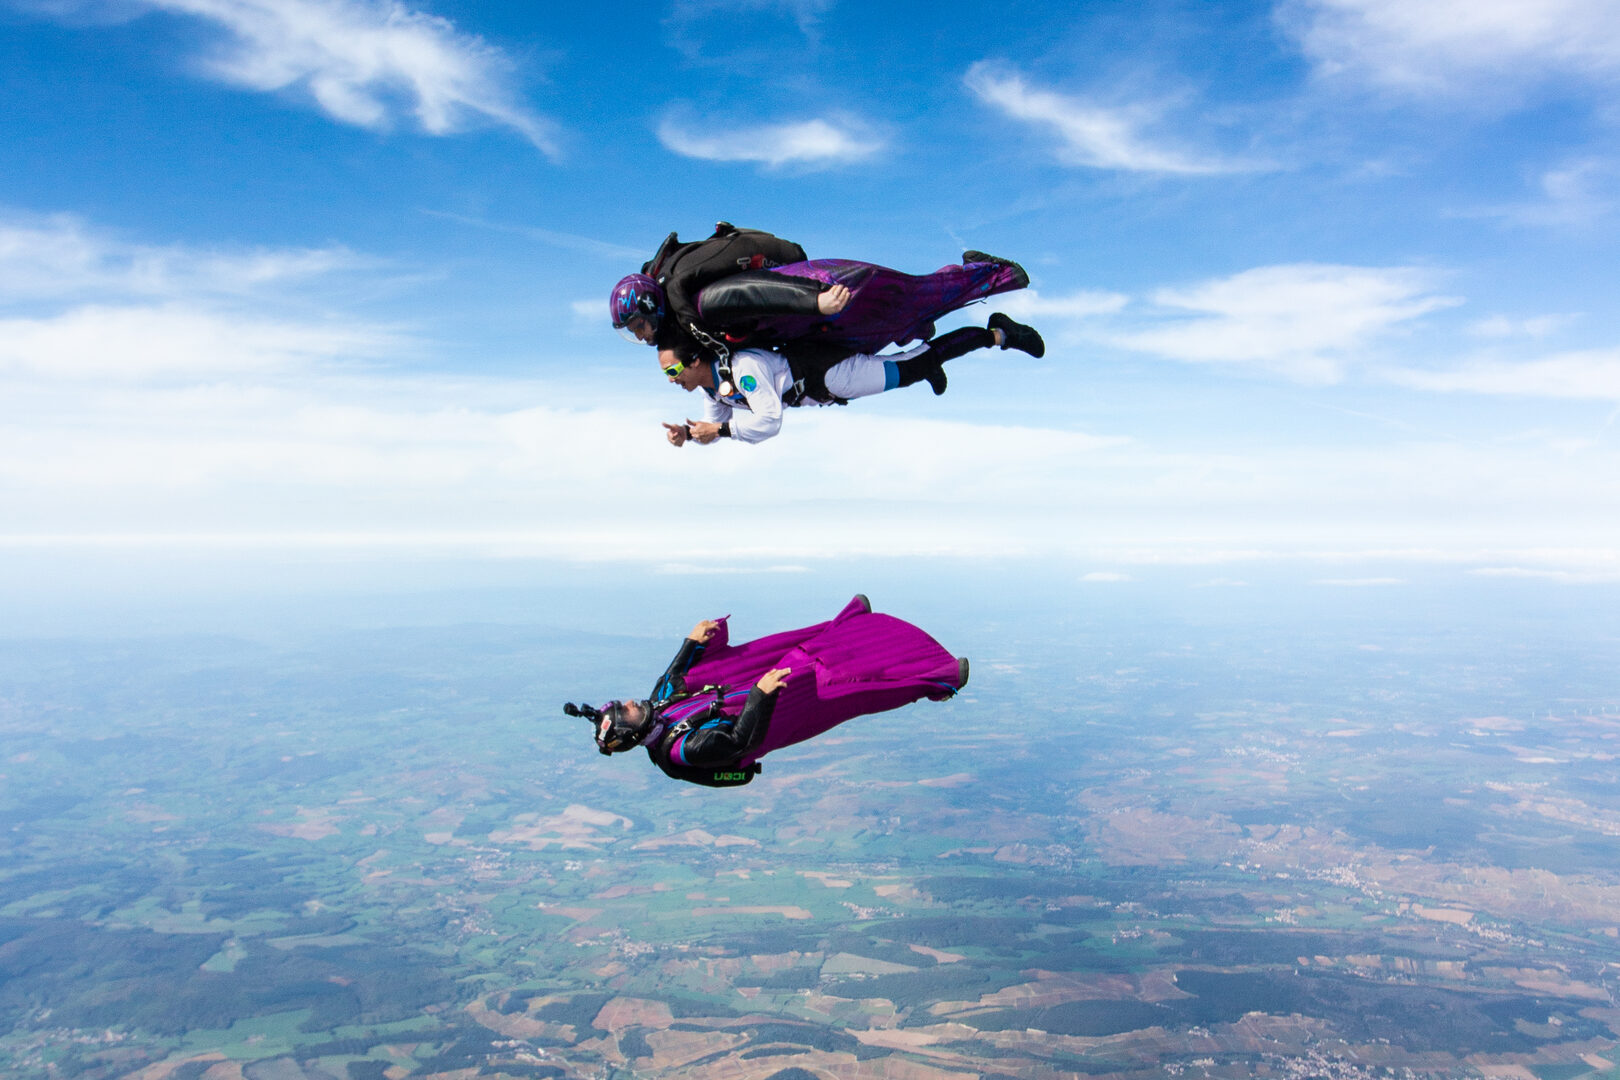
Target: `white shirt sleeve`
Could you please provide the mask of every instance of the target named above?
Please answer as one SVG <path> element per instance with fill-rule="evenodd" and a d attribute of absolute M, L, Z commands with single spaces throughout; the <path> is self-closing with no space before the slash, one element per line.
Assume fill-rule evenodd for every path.
<path fill-rule="evenodd" d="M 730 404 L 704 393 L 703 397 L 704 403 L 702 420 L 711 423 L 722 423 L 731 419 L 734 410 Z"/>
<path fill-rule="evenodd" d="M 737 382 L 737 388 L 747 400 L 749 409 L 736 411 L 730 420 L 732 437 L 744 443 L 757 443 L 773 437 L 780 430 L 783 408 L 783 404 L 770 373 L 762 363 L 743 353 L 738 355 L 733 364 L 733 375 Z"/>

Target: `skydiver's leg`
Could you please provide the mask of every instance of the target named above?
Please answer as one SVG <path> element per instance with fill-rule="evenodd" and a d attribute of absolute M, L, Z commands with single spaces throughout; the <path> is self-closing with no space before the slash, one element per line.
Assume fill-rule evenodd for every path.
<path fill-rule="evenodd" d="M 1032 327 L 1017 322 L 1002 313 L 992 313 L 988 320 L 988 326 L 991 332 L 996 335 L 996 344 L 1002 349 L 1017 349 L 1037 358 L 1044 357 L 1045 345 L 1040 334 Z"/>
<path fill-rule="evenodd" d="M 944 338 L 934 342 L 927 342 L 900 353 L 881 356 L 862 354 L 852 356 L 828 369 L 824 378 L 829 393 L 847 400 L 908 386 L 920 381 L 927 381 L 936 388 L 935 393 L 943 393 L 944 379 L 941 362 L 980 346 L 974 343 L 959 348 L 954 341 L 943 358 L 937 348 Z M 990 331 L 969 329 L 966 333 L 984 336 L 986 346 L 990 338 Z"/>
<path fill-rule="evenodd" d="M 987 328 L 963 327 L 940 336 L 899 354 L 881 358 L 859 353 L 828 369 L 825 377 L 828 392 L 847 400 L 927 381 L 936 395 L 944 394 L 948 384 L 942 364 L 970 352 L 991 347 L 1017 348 L 1037 356 L 1044 352 L 1044 343 L 1034 330 L 996 312 Z"/>
<path fill-rule="evenodd" d="M 848 400 L 878 394 L 893 388 L 892 376 L 889 371 L 890 363 L 881 358 L 865 354 L 855 354 L 826 369 L 824 383 L 829 394 L 841 399 Z"/>
<path fill-rule="evenodd" d="M 986 328 L 963 327 L 936 338 L 890 362 L 896 367 L 897 386 L 906 386 L 918 381 L 926 380 L 937 396 L 943 394 L 949 385 L 942 364 L 970 352 L 1001 343 L 994 330 Z"/>
<path fill-rule="evenodd" d="M 979 349 L 988 348 L 999 343 L 993 329 L 972 327 L 963 327 L 936 338 L 927 343 L 929 348 L 928 355 L 937 363 L 942 363 Z"/>
<path fill-rule="evenodd" d="M 932 354 L 930 343 L 925 343 L 901 353 L 882 356 L 863 354 L 851 356 L 826 370 L 825 378 L 827 391 L 836 397 L 848 400 L 877 394 L 925 380 L 932 382 L 929 373 L 939 371 L 939 359 Z M 989 331 L 977 331 L 987 335 Z"/>

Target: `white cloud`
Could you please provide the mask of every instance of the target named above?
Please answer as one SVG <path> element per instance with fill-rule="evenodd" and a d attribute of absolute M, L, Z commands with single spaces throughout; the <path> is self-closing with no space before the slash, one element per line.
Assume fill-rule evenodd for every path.
<path fill-rule="evenodd" d="M 1229 452 L 1215 445 L 1182 452 L 1074 431 L 905 418 L 874 403 L 793 413 L 778 438 L 760 445 L 670 448 L 657 421 L 685 417 L 691 399 L 660 387 L 643 394 L 630 387 L 608 407 L 568 408 L 563 388 L 545 381 L 324 373 L 317 367 L 288 372 L 249 370 L 168 387 L 5 380 L 0 400 L 0 503 L 7 507 L 0 545 L 42 542 L 437 548 L 492 554 L 669 562 L 668 534 L 647 523 L 689 516 L 694 480 L 747 502 L 748 513 L 727 524 L 730 564 L 778 567 L 843 556 L 1069 554 L 1116 571 L 1163 561 L 1216 564 L 1337 551 L 1416 560 L 1455 558 L 1457 550 L 1597 546 L 1620 534 L 1620 465 L 1611 449 L 1590 447 L 1572 459 L 1535 446 L 1401 444 L 1368 448 L 1296 447 Z M 1516 553 L 1495 555 L 1496 564 L 1565 565 Z"/>
<path fill-rule="evenodd" d="M 267 372 L 403 354 L 410 348 L 398 333 L 348 317 L 340 321 L 274 315 L 278 294 L 379 265 L 341 249 L 260 249 L 238 252 L 134 244 L 65 215 L 35 219 L 0 217 L 0 312 L 0 360 L 0 373 L 26 378 L 111 380 L 115 382 L 220 377 L 243 372 Z"/>
<path fill-rule="evenodd" d="M 0 214 L 0 302 L 106 295 L 156 297 L 238 294 L 272 285 L 293 284 L 341 271 L 375 268 L 376 262 L 341 248 L 216 251 L 144 245 L 122 240 L 71 215 L 31 216 Z"/>
<path fill-rule="evenodd" d="M 1080 290 L 1061 296 L 1045 296 L 1031 288 L 1002 296 L 995 301 L 998 309 L 1018 319 L 1049 318 L 1078 320 L 1119 313 L 1129 301 L 1125 294 L 1086 290 Z"/>
<path fill-rule="evenodd" d="M 608 403 L 585 358 L 543 342 L 526 370 L 555 372 L 558 380 L 456 377 L 420 363 L 431 345 L 341 312 L 331 324 L 279 304 L 276 281 L 226 294 L 202 293 L 199 269 L 214 253 L 167 248 L 166 292 L 149 296 L 116 272 L 90 274 L 108 293 L 86 303 L 70 286 L 122 249 L 82 227 L 13 243 L 9 265 L 60 266 L 44 310 L 0 316 L 0 546 L 120 545 L 428 548 L 505 555 L 670 561 L 668 535 L 646 523 L 690 516 L 693 485 L 732 493 L 749 511 L 728 525 L 728 556 L 735 565 L 780 567 L 845 555 L 1091 553 L 1081 566 L 1129 568 L 1165 556 L 1215 564 L 1269 551 L 1601 547 L 1620 531 L 1620 464 L 1605 440 L 1557 447 L 1536 442 L 1441 444 L 1419 441 L 1358 447 L 1189 441 L 1188 446 L 1083 430 L 948 418 L 917 388 L 845 409 L 795 410 L 780 437 L 758 446 L 668 447 L 657 422 L 688 417 L 700 402 L 663 386 L 653 371 L 615 383 Z M 1494 565 L 1559 565 L 1519 554 L 1502 554 Z M 78 256 L 53 263 L 49 253 L 77 246 Z"/>
<path fill-rule="evenodd" d="M 402 352 L 403 340 L 380 328 L 285 321 L 176 303 L 152 307 L 85 305 L 51 317 L 0 319 L 0 373 L 17 373 L 58 378 L 136 381 L 182 377 L 217 378 L 244 372 L 282 370 L 322 362 L 344 362 Z"/>
<path fill-rule="evenodd" d="M 1564 352 L 1539 359 L 1517 362 L 1489 360 L 1474 361 L 1447 370 L 1387 369 L 1382 373 L 1389 381 L 1406 387 L 1436 391 L 1569 399 L 1620 401 L 1620 348 Z"/>
<path fill-rule="evenodd" d="M 1131 575 L 1119 572 L 1101 571 L 1094 571 L 1083 574 L 1079 580 L 1083 583 L 1122 583 L 1134 581 Z"/>
<path fill-rule="evenodd" d="M 1109 107 L 1031 87 L 1022 76 L 985 60 L 972 65 L 964 79 L 966 86 L 982 101 L 1014 119 L 1051 129 L 1061 139 L 1059 158 L 1069 164 L 1094 168 L 1165 174 L 1202 175 L 1255 170 L 1258 166 L 1195 153 L 1150 141 L 1142 132 L 1159 120 L 1160 110 L 1147 106 Z"/>
<path fill-rule="evenodd" d="M 773 168 L 791 165 L 803 167 L 829 167 L 859 161 L 880 151 L 884 144 L 864 123 L 848 118 L 818 118 L 804 121 L 748 127 L 710 126 L 704 131 L 690 118 L 671 116 L 661 122 L 657 134 L 665 147 L 682 156 L 718 162 L 756 162 Z"/>
<path fill-rule="evenodd" d="M 1495 218 L 1512 224 L 1548 227 L 1578 227 L 1587 225 L 1610 214 L 1616 205 L 1613 195 L 1615 167 L 1611 163 L 1590 159 L 1565 163 L 1542 173 L 1537 182 L 1539 191 L 1536 197 L 1520 202 L 1454 211 L 1455 216 L 1467 218 Z"/>
<path fill-rule="evenodd" d="M 1377 587 L 1399 585 L 1406 583 L 1404 579 L 1392 577 L 1367 577 L 1363 578 L 1330 578 L 1316 579 L 1312 584 L 1335 587 Z"/>
<path fill-rule="evenodd" d="M 474 36 L 460 32 L 449 20 L 414 10 L 392 0 L 134 0 L 151 9 L 197 18 L 224 32 L 226 43 L 199 63 L 206 75 L 249 90 L 306 94 L 319 110 L 339 122 L 376 130 L 389 129 L 408 114 L 422 131 L 439 136 L 461 130 L 475 122 L 492 123 L 514 129 L 547 154 L 555 152 L 553 124 L 522 107 L 510 86 L 511 64 L 500 51 Z"/>
<path fill-rule="evenodd" d="M 1495 315 L 1476 321 L 1468 326 L 1468 332 L 1478 337 L 1490 339 L 1505 339 L 1518 337 L 1543 338 L 1562 330 L 1574 322 L 1578 316 L 1570 314 L 1551 314 L 1518 319 L 1514 319 L 1501 315 Z"/>
<path fill-rule="evenodd" d="M 1517 578 L 1549 581 L 1564 584 L 1620 583 L 1620 567 L 1612 565 L 1606 568 L 1588 566 L 1566 567 L 1555 567 L 1493 566 L 1473 568 L 1467 571 L 1471 575 L 1494 578 Z"/>
<path fill-rule="evenodd" d="M 543 244 L 618 262 L 629 260 L 642 261 L 649 253 L 642 248 L 619 244 L 592 237 L 526 225 L 492 221 L 476 217 L 440 210 L 422 210 L 423 214 L 474 228 L 524 237 Z"/>
<path fill-rule="evenodd" d="M 1151 297 L 1161 310 L 1161 320 L 1145 329 L 1117 334 L 1111 339 L 1115 344 L 1184 361 L 1244 364 L 1278 372 L 1305 383 L 1337 382 L 1352 354 L 1380 336 L 1424 314 L 1460 303 L 1457 299 L 1433 294 L 1433 274 L 1417 268 L 1386 268 L 1315 264 L 1289 264 L 1257 268 L 1190 287 L 1161 289 Z"/>
<path fill-rule="evenodd" d="M 1620 74 L 1620 7 L 1609 0 L 1285 0 L 1277 7 L 1279 19 L 1299 40 L 1303 49 L 1325 76 L 1347 75 L 1402 92 L 1420 95 L 1496 92 L 1504 86 L 1557 73 L 1609 81 Z"/>
<path fill-rule="evenodd" d="M 676 0 L 672 5 L 670 21 L 680 23 L 718 16 L 757 13 L 777 14 L 791 18 L 802 34 L 814 42 L 821 17 L 834 6 L 835 0 Z"/>
<path fill-rule="evenodd" d="M 708 562 L 695 563 L 667 563 L 657 567 L 655 572 L 668 576 L 700 576 L 770 574 L 805 574 L 811 571 L 811 567 L 801 564 L 750 565 L 720 565 Z"/>

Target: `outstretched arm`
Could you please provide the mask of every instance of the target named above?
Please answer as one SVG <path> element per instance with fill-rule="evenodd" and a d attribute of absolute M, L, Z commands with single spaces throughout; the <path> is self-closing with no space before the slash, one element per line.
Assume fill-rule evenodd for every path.
<path fill-rule="evenodd" d="M 672 748 L 671 757 L 679 763 L 701 767 L 723 766 L 737 762 L 765 739 L 779 692 L 790 669 L 778 669 L 767 673 L 751 691 L 742 711 L 735 719 L 716 719 L 679 738 Z"/>
<path fill-rule="evenodd" d="M 734 409 L 728 404 L 705 396 L 704 419 L 699 421 L 689 419 L 682 425 L 663 423 L 666 433 L 666 438 L 673 446 L 680 447 L 690 440 L 706 445 L 721 437 L 728 437 L 731 433 L 729 421 Z"/>
<path fill-rule="evenodd" d="M 707 643 L 718 630 L 719 623 L 713 620 L 705 620 L 699 622 L 682 642 L 677 653 L 654 688 L 653 701 L 666 700 L 685 692 L 684 676 L 703 655 Z"/>

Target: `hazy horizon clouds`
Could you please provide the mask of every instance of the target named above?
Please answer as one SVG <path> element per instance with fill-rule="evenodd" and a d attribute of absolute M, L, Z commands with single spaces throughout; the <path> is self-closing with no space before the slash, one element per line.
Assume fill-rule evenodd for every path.
<path fill-rule="evenodd" d="M 570 559 L 653 559 L 668 539 L 640 524 L 718 504 L 736 516 L 729 545 L 766 566 L 808 555 L 1136 552 L 1143 559 L 1236 551 L 1525 553 L 1481 562 L 1580 575 L 1606 563 L 1620 529 L 1620 317 L 1610 287 L 1620 160 L 1610 96 L 1620 70 L 1620 31 L 1606 5 L 1565 0 L 1538 14 L 1510 4 L 1475 5 L 1449 19 L 1376 0 L 1290 0 L 1205 6 L 1086 4 L 1069 16 L 1015 4 L 990 48 L 966 9 L 936 12 L 937 33 L 889 50 L 899 16 L 836 4 L 682 3 L 604 31 L 593 9 L 562 4 L 544 17 L 477 4 L 449 10 L 356 0 L 146 0 L 134 5 L 13 3 L 4 99 L 15 137 L 0 141 L 0 545 L 417 544 Z M 788 235 L 816 256 L 862 257 L 922 274 L 976 247 L 1023 261 L 1034 287 L 956 316 L 953 326 L 999 309 L 1038 324 L 1051 346 L 1044 360 L 993 351 L 954 361 L 943 399 L 913 388 L 841 409 L 795 411 L 771 444 L 669 448 L 657 422 L 696 416 L 701 402 L 666 385 L 647 351 L 621 342 L 605 324 L 605 294 L 673 229 L 697 237 L 722 218 Z"/>

